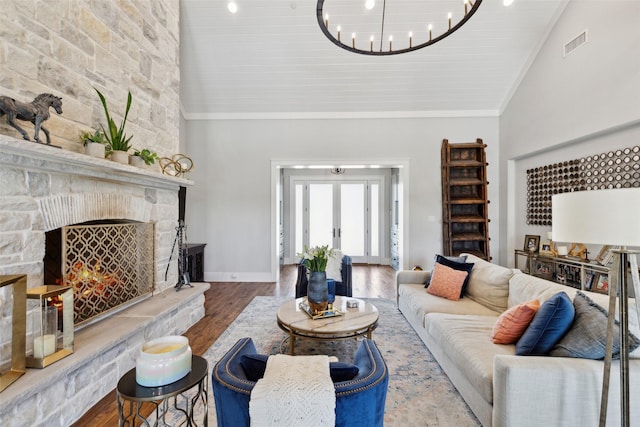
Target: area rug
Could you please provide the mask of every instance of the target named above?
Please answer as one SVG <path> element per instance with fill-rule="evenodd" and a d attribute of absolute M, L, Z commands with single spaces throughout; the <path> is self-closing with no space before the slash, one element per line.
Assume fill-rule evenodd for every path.
<path fill-rule="evenodd" d="M 405 427 L 409 426 L 476 427 L 480 424 L 416 333 L 398 310 L 394 301 L 382 299 L 366 299 L 378 308 L 380 315 L 379 324 L 372 337 L 378 346 L 389 368 L 389 383 L 385 409 L 385 426 Z M 208 360 L 210 373 L 215 364 L 239 338 L 251 337 L 259 352 L 267 354 L 288 353 L 288 336 L 276 324 L 276 311 L 286 298 L 257 296 L 244 310 L 203 356 Z M 359 341 L 353 339 L 330 342 L 323 342 L 296 338 L 295 354 L 323 354 L 334 355 L 341 361 L 351 362 Z M 209 425 L 217 426 L 214 400 L 210 385 L 209 396 Z"/>

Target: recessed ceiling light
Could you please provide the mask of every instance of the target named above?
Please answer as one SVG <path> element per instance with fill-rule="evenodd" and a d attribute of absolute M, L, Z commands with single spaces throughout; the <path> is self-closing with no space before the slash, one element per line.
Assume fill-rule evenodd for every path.
<path fill-rule="evenodd" d="M 375 0 L 366 0 L 365 5 L 366 9 L 371 10 L 375 5 Z"/>
<path fill-rule="evenodd" d="M 230 12 L 234 14 L 237 12 L 238 8 L 237 4 L 233 1 L 232 1 L 228 3 L 227 7 Z"/>
<path fill-rule="evenodd" d="M 503 0 L 503 5 L 506 6 L 510 6 L 513 2 L 515 0 Z"/>

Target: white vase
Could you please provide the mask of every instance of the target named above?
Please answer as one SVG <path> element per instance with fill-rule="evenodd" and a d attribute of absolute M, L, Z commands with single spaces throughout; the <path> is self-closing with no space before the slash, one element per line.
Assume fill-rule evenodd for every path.
<path fill-rule="evenodd" d="M 129 164 L 129 154 L 125 151 L 116 150 L 111 153 L 111 160 L 122 164 Z"/>
<path fill-rule="evenodd" d="M 86 154 L 93 157 L 105 159 L 105 145 L 100 143 L 92 142 L 90 142 L 85 145 L 84 150 L 85 154 Z"/>
<path fill-rule="evenodd" d="M 140 168 L 145 168 L 146 166 L 146 164 L 143 158 L 138 156 L 137 156 L 134 155 L 129 157 L 129 164 Z"/>

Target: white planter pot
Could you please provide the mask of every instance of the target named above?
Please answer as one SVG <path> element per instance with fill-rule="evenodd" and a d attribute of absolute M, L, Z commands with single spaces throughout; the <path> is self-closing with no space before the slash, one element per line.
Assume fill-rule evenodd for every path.
<path fill-rule="evenodd" d="M 129 159 L 129 164 L 140 168 L 145 168 L 146 166 L 146 162 L 145 164 L 144 159 L 138 156 L 130 156 Z"/>
<path fill-rule="evenodd" d="M 127 152 L 123 151 L 113 151 L 111 154 L 111 160 L 123 164 L 129 164 L 129 155 Z"/>
<path fill-rule="evenodd" d="M 93 157 L 105 159 L 105 148 L 104 144 L 92 142 L 90 142 L 85 145 L 84 150 L 85 154 L 86 154 Z"/>

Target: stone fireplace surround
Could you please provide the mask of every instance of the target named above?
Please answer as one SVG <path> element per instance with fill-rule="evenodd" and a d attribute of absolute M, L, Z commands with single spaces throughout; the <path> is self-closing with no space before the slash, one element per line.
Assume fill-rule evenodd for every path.
<path fill-rule="evenodd" d="M 44 232 L 63 226 L 92 220 L 125 219 L 154 223 L 154 296 L 75 333 L 75 353 L 44 369 L 27 369 L 26 374 L 0 394 L 0 422 L 4 427 L 29 425 L 68 426 L 114 388 L 122 375 L 134 366 L 137 352 L 144 341 L 164 335 L 181 334 L 204 316 L 204 291 L 209 288 L 207 284 L 194 283 L 194 288 L 184 287 L 177 293 L 173 288 L 177 280 L 177 263 L 174 255 L 168 278 L 164 280 L 177 225 L 178 187 L 193 185 L 190 180 L 163 175 L 158 170 L 141 169 L 56 148 L 0 135 L 0 274 L 28 274 L 28 288 L 43 285 Z M 9 358 L 5 344 L 10 341 L 10 313 L 0 294 L 0 364 Z"/>

